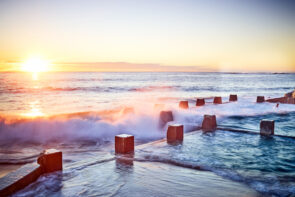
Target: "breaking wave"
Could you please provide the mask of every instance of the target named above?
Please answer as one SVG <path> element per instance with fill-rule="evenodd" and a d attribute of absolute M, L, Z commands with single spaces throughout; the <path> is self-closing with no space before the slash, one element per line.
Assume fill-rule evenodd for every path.
<path fill-rule="evenodd" d="M 16 117 L 0 116 L 0 144 L 19 141 L 45 143 L 51 141 L 64 141 L 87 140 L 112 140 L 115 134 L 126 133 L 133 134 L 137 139 L 144 140 L 151 140 L 161 138 L 165 136 L 165 129 L 159 128 L 159 115 L 160 109 L 154 109 L 154 105 L 149 103 L 144 106 L 132 106 L 114 110 L 95 112 L 88 112 L 69 114 L 64 114 L 47 117 L 42 117 L 30 119 L 26 119 L 23 117 Z M 237 102 L 218 105 L 209 103 L 201 107 L 192 107 L 188 110 L 178 110 L 177 103 L 165 106 L 162 110 L 172 110 L 175 122 L 184 124 L 186 131 L 192 130 L 197 127 L 201 126 L 203 115 L 208 114 L 215 114 L 217 117 L 218 125 L 233 119 L 231 117 L 243 116 L 248 117 L 275 113 L 282 114 L 295 111 L 295 105 L 281 104 L 277 109 L 273 103 L 258 104 L 247 100 L 241 100 Z M 194 106 L 194 103 L 189 104 Z"/>

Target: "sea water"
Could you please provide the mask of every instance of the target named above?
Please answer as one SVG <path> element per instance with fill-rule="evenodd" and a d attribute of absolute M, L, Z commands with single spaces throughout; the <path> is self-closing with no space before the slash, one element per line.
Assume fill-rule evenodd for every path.
<path fill-rule="evenodd" d="M 108 162 L 112 162 L 114 157 L 113 148 L 114 135 L 122 133 L 134 134 L 137 145 L 166 137 L 164 128 L 159 128 L 159 110 L 173 110 L 174 122 L 184 124 L 186 132 L 191 131 L 200 126 L 204 114 L 216 114 L 218 126 L 259 132 L 259 123 L 261 119 L 271 119 L 276 121 L 275 133 L 288 136 L 295 136 L 295 105 L 287 104 L 280 104 L 277 108 L 275 103 L 256 103 L 256 96 L 261 95 L 269 98 L 282 96 L 295 88 L 295 74 L 283 73 L 104 73 L 96 72 L 84 73 L 0 73 L 0 165 L 10 165 L 34 162 L 41 151 L 46 148 L 56 148 L 63 151 L 65 168 L 62 174 L 42 177 L 36 184 L 22 191 L 16 195 L 31 195 L 37 192 L 41 195 L 58 195 L 71 196 L 79 195 L 82 189 L 81 195 L 101 195 L 90 182 L 107 181 L 109 194 L 124 195 L 124 187 L 114 184 L 121 176 L 107 171 Z M 162 145 L 156 148 L 152 146 L 136 152 L 134 159 L 140 161 L 164 163 L 170 165 L 189 166 L 214 173 L 226 179 L 245 184 L 262 194 L 280 196 L 295 195 L 295 139 L 281 137 L 265 138 L 255 135 L 217 130 L 216 132 L 207 134 L 200 132 L 187 136 L 183 144 L 179 146 Z M 105 176 L 112 174 L 109 178 L 87 177 L 82 169 L 104 164 Z M 229 94 L 238 94 L 238 101 L 215 106 L 212 101 L 213 96 L 221 96 L 224 103 L 228 101 Z M 189 100 L 190 110 L 183 110 L 178 108 L 179 100 Z M 201 107 L 195 107 L 195 97 L 206 97 L 206 105 Z M 169 177 L 177 184 L 191 179 L 190 175 L 184 176 L 180 179 Z M 161 194 L 154 189 L 160 186 L 150 185 L 151 190 L 150 195 Z M 149 169 L 141 166 L 140 173 L 152 173 Z M 74 181 L 77 177 L 84 184 L 80 185 Z M 155 108 L 155 104 L 161 104 L 160 108 Z M 189 185 L 186 190 L 192 190 Z"/>

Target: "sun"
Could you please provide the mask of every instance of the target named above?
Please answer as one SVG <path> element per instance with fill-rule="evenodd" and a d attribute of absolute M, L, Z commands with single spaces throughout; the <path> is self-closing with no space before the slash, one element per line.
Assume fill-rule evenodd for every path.
<path fill-rule="evenodd" d="M 21 66 L 21 70 L 27 72 L 32 72 L 36 73 L 41 72 L 45 72 L 49 71 L 49 67 L 50 65 L 49 61 L 39 58 L 35 57 L 33 58 L 31 58 L 24 62 Z"/>

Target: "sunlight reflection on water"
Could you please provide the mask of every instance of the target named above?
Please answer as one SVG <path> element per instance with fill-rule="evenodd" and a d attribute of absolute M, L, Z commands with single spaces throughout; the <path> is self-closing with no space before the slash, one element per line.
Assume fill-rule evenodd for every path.
<path fill-rule="evenodd" d="M 45 115 L 41 110 L 39 105 L 39 101 L 33 101 L 35 102 L 31 102 L 29 103 L 30 109 L 28 112 L 22 113 L 20 114 L 23 116 L 33 118 L 37 117 L 41 117 Z"/>

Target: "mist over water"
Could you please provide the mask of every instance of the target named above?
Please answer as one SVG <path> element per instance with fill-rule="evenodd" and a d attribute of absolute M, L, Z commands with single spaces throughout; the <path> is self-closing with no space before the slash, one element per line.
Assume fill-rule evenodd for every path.
<path fill-rule="evenodd" d="M 60 149 L 64 152 L 66 159 L 65 163 L 66 169 L 65 184 L 76 172 L 72 165 L 82 168 L 89 164 L 79 163 L 79 158 L 91 158 L 99 154 L 112 158 L 114 135 L 122 133 L 134 134 L 137 144 L 164 138 L 166 134 L 166 128 L 159 128 L 159 114 L 161 110 L 173 110 L 174 122 L 184 124 L 185 132 L 191 131 L 202 124 L 203 114 L 216 114 L 218 125 L 225 127 L 248 130 L 259 133 L 259 123 L 261 119 L 272 119 L 276 121 L 275 132 L 282 135 L 295 136 L 295 105 L 281 104 L 277 108 L 274 103 L 256 103 L 256 96 L 261 95 L 267 97 L 279 97 L 295 89 L 295 74 L 203 73 L 94 73 L 40 73 L 37 78 L 33 78 L 29 73 L 0 73 L 0 164 L 18 164 L 34 162 L 36 157 L 44 148 L 53 147 Z M 293 183 L 295 170 L 294 161 L 294 141 L 276 139 L 267 142 L 257 136 L 250 136 L 238 133 L 232 134 L 216 130 L 216 134 L 206 135 L 201 134 L 193 135 L 188 138 L 188 145 L 184 145 L 177 155 L 171 154 L 176 147 L 164 146 L 161 150 L 153 147 L 147 152 L 139 152 L 135 154 L 138 160 L 179 162 L 177 165 L 187 165 L 198 166 L 231 180 L 242 182 L 262 193 L 281 196 L 295 195 L 295 188 Z M 212 101 L 213 96 L 222 96 L 223 102 L 227 102 L 229 94 L 238 94 L 238 102 L 233 102 L 215 106 Z M 257 151 L 267 150 L 269 146 L 273 148 L 276 156 L 271 152 L 266 151 L 261 159 L 248 154 Z M 189 100 L 190 110 L 182 110 L 177 107 L 180 100 Z M 195 107 L 195 97 L 206 97 L 206 105 L 201 107 Z M 263 166 L 271 160 L 275 161 L 265 173 Z M 27 192 L 40 190 L 41 184 L 36 186 Z M 43 177 L 42 181 L 54 183 L 56 180 L 47 179 Z M 65 196 L 71 196 L 71 191 L 78 189 L 72 187 Z M 209 146 L 213 147 L 214 151 L 205 150 Z M 198 154 L 192 154 L 192 150 L 197 150 Z M 290 175 L 285 177 L 283 171 Z M 161 103 L 160 107 L 154 106 Z"/>

